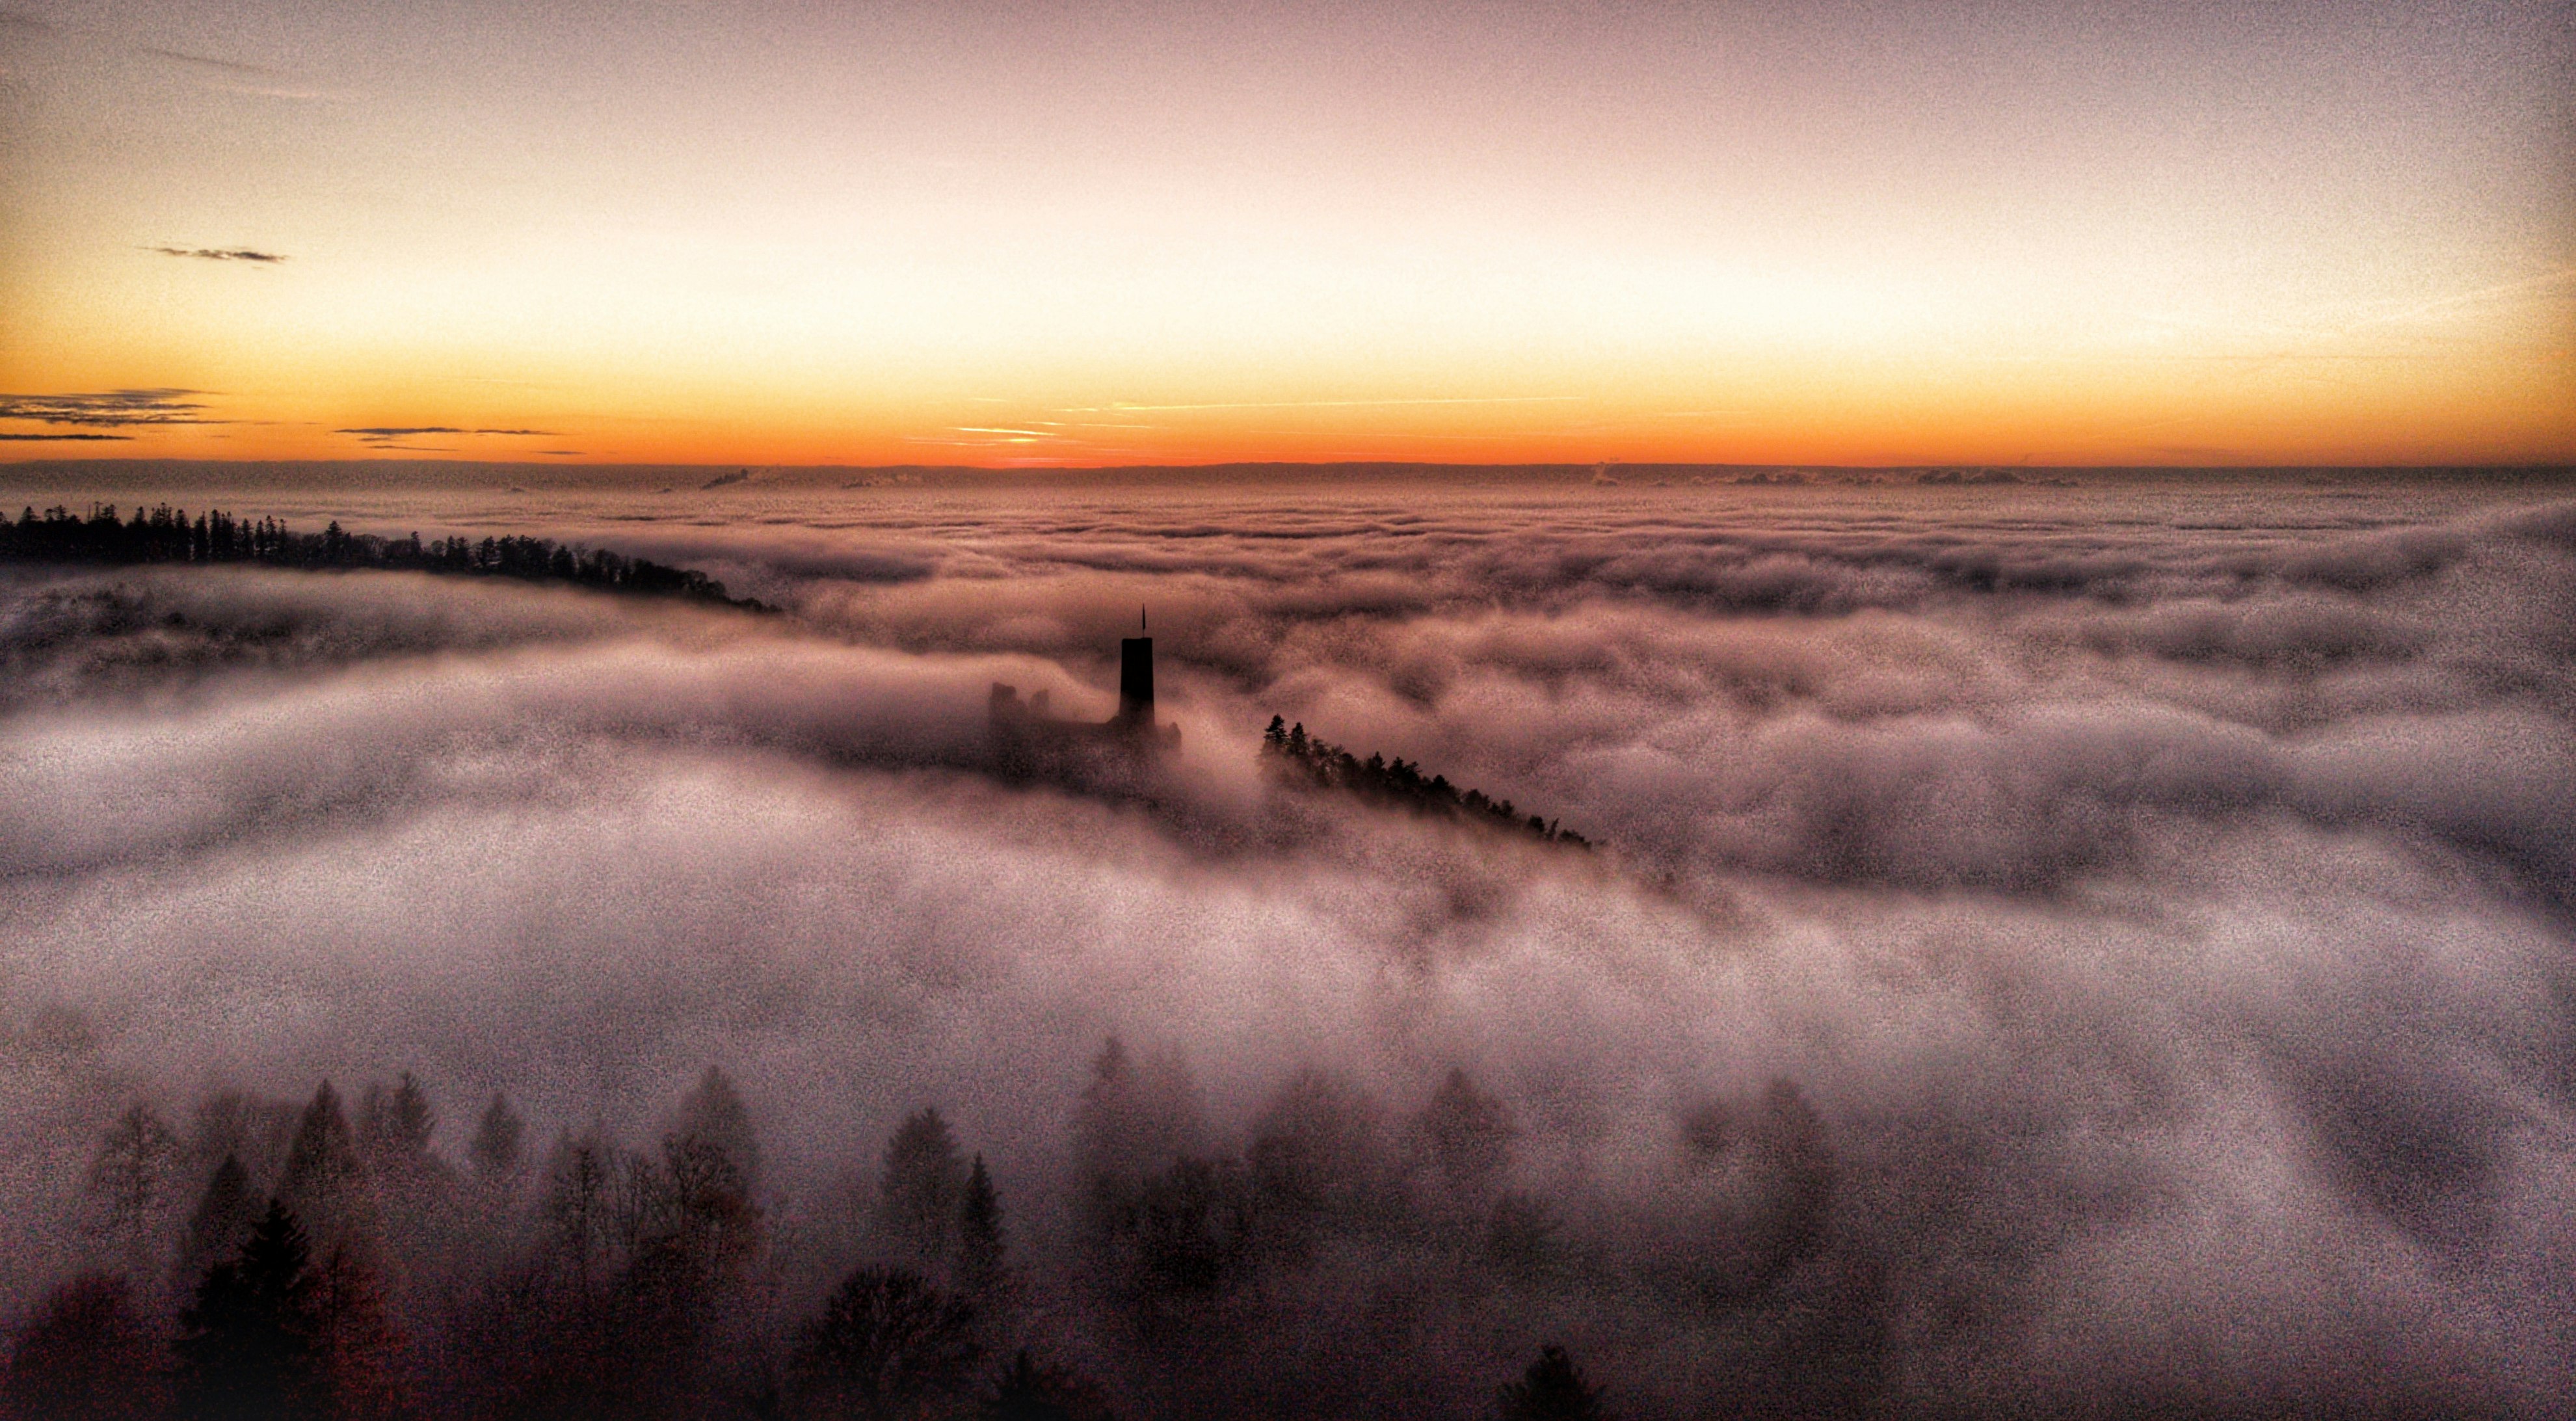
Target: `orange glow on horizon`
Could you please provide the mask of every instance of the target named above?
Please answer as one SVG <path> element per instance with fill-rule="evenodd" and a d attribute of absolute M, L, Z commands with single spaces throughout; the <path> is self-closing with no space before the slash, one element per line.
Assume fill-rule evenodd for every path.
<path fill-rule="evenodd" d="M 0 458 L 403 459 L 796 465 L 1094 466 L 1261 462 L 2217 465 L 2576 462 L 2576 175 L 2550 51 L 2498 68 L 2529 17 L 2424 23 L 2407 46 L 2360 22 L 2321 15 L 2249 52 L 2225 15 L 2069 28 L 2049 6 L 1755 20 L 1655 4 L 1563 28 L 1517 11 L 1474 23 L 1364 5 L 1325 22 L 1293 8 L 1187 5 L 1113 20 L 999 8 L 883 21 L 779 9 L 720 25 L 678 14 L 609 35 L 533 13 L 437 32 L 370 0 L 324 21 L 258 0 L 221 0 L 214 15 L 130 33 L 35 17 L 0 28 L 0 76 L 23 116 L 0 139 Z"/>

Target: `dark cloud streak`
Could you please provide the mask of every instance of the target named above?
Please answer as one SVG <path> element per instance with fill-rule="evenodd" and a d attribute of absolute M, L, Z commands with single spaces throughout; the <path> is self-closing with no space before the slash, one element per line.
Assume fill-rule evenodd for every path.
<path fill-rule="evenodd" d="M 149 46 L 138 46 L 137 53 L 212 73 L 255 78 L 285 78 L 283 71 L 258 65 Z"/>
<path fill-rule="evenodd" d="M 0 419 L 78 426 L 198 425 L 223 422 L 205 417 L 206 406 L 192 397 L 206 392 L 176 388 L 139 388 L 97 393 L 33 395 L 0 394 Z"/>
<path fill-rule="evenodd" d="M 455 452 L 452 446 L 420 446 L 407 444 L 399 441 L 425 436 L 501 437 L 560 437 L 556 431 L 524 428 L 482 428 L 439 426 L 394 427 L 393 426 L 341 428 L 333 432 L 355 437 L 372 449 L 417 452 Z"/>
<path fill-rule="evenodd" d="M 256 264 L 278 264 L 290 260 L 284 255 L 247 248 L 191 248 L 163 245 L 155 245 L 144 249 L 155 253 L 169 256 L 223 262 L 244 262 Z"/>

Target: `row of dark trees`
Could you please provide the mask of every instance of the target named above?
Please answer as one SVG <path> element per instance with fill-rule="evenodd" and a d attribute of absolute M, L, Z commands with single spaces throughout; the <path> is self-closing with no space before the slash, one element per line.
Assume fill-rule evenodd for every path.
<path fill-rule="evenodd" d="M 347 532 L 334 520 L 321 533 L 299 533 L 278 519 L 241 520 L 220 509 L 191 516 L 167 505 L 136 509 L 125 519 L 114 505 L 94 505 L 85 517 L 58 506 L 39 514 L 28 506 L 14 523 L 0 520 L 0 559 L 125 565 L 160 563 L 246 563 L 306 569 L 381 569 L 561 582 L 616 592 L 682 598 L 762 612 L 774 610 L 754 599 L 730 597 L 721 583 L 697 571 L 534 537 L 447 538 L 424 543 L 417 533 L 398 539 Z"/>
<path fill-rule="evenodd" d="M 1420 764 L 1374 752 L 1363 761 L 1344 748 L 1308 734 L 1301 722 L 1291 727 L 1283 717 L 1274 714 L 1264 734 L 1264 761 L 1279 775 L 1293 783 L 1356 794 L 1371 801 L 1405 807 L 1416 812 L 1522 832 L 1542 841 L 1590 850 L 1592 841 L 1537 814 L 1523 818 L 1509 799 L 1496 800 L 1473 788 L 1461 791 L 1442 775 L 1423 776 Z"/>
<path fill-rule="evenodd" d="M 1071 1252 L 1034 1266 L 1011 1246 L 1002 1199 L 982 1156 L 965 1152 L 936 1108 L 915 1112 L 888 1139 L 867 1194 L 845 1209 L 852 1234 L 776 1219 L 748 1110 L 721 1071 L 707 1070 L 649 1151 L 567 1131 L 538 1159 L 510 1102 L 493 1096 L 453 1164 L 431 1146 L 438 1115 L 414 1078 L 368 1086 L 352 1108 L 327 1081 L 302 1107 L 227 1093 L 201 1100 L 185 1139 L 144 1103 L 103 1131 L 82 1190 L 92 1266 L 54 1288 L 13 1330 L 3 1395 L 14 1417 L 223 1417 L 379 1421 L 418 1417 L 1002 1417 L 1102 1421 L 1116 1403 L 1152 1414 L 1235 1414 L 1248 1398 L 1211 1355 L 1281 1331 L 1280 1288 L 1349 1250 L 1459 1246 L 1461 1259 L 1532 1263 L 1551 1249 L 1546 1209 L 1508 1189 L 1517 1128 L 1504 1104 L 1455 1071 L 1405 1129 L 1401 1164 L 1368 1098 L 1341 1078 L 1307 1071 L 1274 1096 L 1239 1154 L 1210 1150 L 1177 1061 L 1136 1059 L 1111 1040 L 1076 1108 L 1080 1235 Z M 1749 1140 L 1786 1158 L 1811 1211 L 1830 1199 L 1832 1171 L 1810 1112 L 1783 1086 L 1743 1130 L 1721 1112 L 1686 1123 L 1685 1152 L 1715 1160 Z M 1601 1416 L 1599 1392 L 1551 1345 L 1517 1382 L 1487 1393 L 1507 1418 Z M 1350 1414 L 1384 1406 L 1341 1373 L 1367 1370 L 1325 1355 L 1271 1372 L 1299 1376 L 1300 1396 L 1251 1395 L 1268 1414 Z M 1806 1219 L 1770 1266 L 1810 1254 L 1821 1219 Z M 1073 1354 L 1109 1368 L 1099 1382 L 1052 1358 Z"/>

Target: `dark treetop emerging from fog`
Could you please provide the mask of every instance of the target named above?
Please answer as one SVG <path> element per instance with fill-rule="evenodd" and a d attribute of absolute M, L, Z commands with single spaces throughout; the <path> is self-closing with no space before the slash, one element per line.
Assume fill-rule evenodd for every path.
<path fill-rule="evenodd" d="M 13 524 L 0 520 L 0 559 L 121 565 L 164 563 L 244 563 L 304 569 L 379 569 L 561 582 L 615 592 L 676 597 L 761 612 L 774 610 L 753 599 L 729 597 L 722 584 L 696 571 L 532 537 L 451 538 L 424 544 L 416 533 L 402 540 L 345 532 L 335 520 L 322 533 L 297 533 L 279 520 L 243 521 L 217 509 L 190 519 L 185 509 L 136 507 L 130 519 L 120 520 L 114 505 L 102 505 L 83 518 L 57 506 L 39 516 L 30 505 Z"/>

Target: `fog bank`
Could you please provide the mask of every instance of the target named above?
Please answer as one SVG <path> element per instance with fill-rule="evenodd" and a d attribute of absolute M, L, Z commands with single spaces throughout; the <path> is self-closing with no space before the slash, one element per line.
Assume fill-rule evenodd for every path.
<path fill-rule="evenodd" d="M 990 1166 L 1030 1297 L 1017 1342 L 1085 1369 L 1124 1414 L 1484 1413 L 1542 1342 L 1563 1342 L 1624 1416 L 1825 1409 L 2556 1414 L 2576 1403 L 2576 956 L 2576 503 L 2253 485 L 2206 490 L 1710 490 L 1681 497 L 1403 492 L 873 496 L 668 520 L 567 499 L 534 532 L 703 568 L 786 617 L 409 574 L 11 568 L 0 594 L 0 1249 L 8 1318 L 106 1253 L 85 1187 L 102 1133 L 139 1101 L 186 1134 L 199 1103 L 227 1090 L 291 1104 L 412 1071 L 440 1107 L 430 1148 L 460 1167 L 482 1103 L 504 1092 L 538 1143 L 586 1133 L 649 1152 L 710 1064 L 733 1083 L 754 1129 L 780 1339 L 873 1235 L 851 1220 L 898 1125 L 928 1105 Z M 1293 1237 L 1177 1303 L 1102 1262 L 1101 1181 L 1148 1192 L 1174 1156 L 1273 1170 L 1285 1140 L 1370 1189 L 1305 1201 Z M 1118 796 L 994 776 L 982 708 L 996 679 L 1101 717 L 1142 604 L 1182 757 L 1154 782 Z M 1289 788 L 1261 774 L 1259 732 L 1274 712 L 1346 746 L 1415 760 L 1604 842 L 1590 855 Z M 1188 1122 L 1105 1164 L 1081 1114 L 1111 1037 Z M 425 492 L 369 530 L 472 526 L 482 507 Z M 1481 1105 L 1496 1152 L 1467 1179 L 1439 1124 Z M 442 1314 L 401 1293 L 410 1367 L 435 1369 Z M 169 1186 L 174 1231 L 212 1162 L 190 1158 Z"/>

